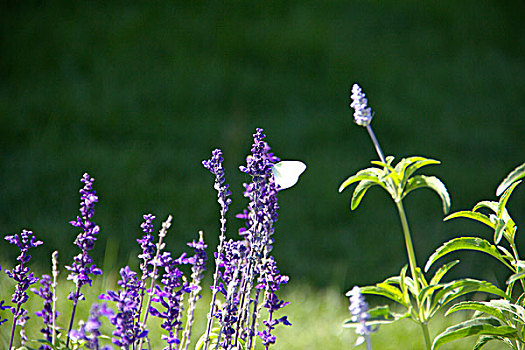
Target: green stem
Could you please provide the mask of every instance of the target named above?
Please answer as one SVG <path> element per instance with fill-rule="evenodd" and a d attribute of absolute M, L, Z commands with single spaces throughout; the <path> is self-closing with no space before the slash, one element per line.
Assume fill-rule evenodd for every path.
<path fill-rule="evenodd" d="M 416 273 L 417 265 L 415 253 L 408 224 L 408 222 L 404 208 L 401 200 L 396 200 L 395 202 L 397 207 L 403 231 L 411 273 L 413 281 L 416 291 L 416 301 L 418 312 L 421 306 L 417 300 L 417 296 L 419 295 L 420 291 L 420 285 L 419 280 Z M 427 323 L 420 320 L 416 320 L 420 323 L 425 341 L 426 347 L 427 350 L 431 350 L 431 341 L 428 327 Z"/>
<path fill-rule="evenodd" d="M 419 294 L 420 289 L 419 282 L 416 272 L 417 265 L 416 258 L 414 250 L 410 232 L 407 219 L 403 205 L 401 200 L 395 202 L 397 207 L 402 226 L 405 241 L 409 263 L 411 273 L 414 284 L 416 288 L 416 294 Z"/>
<path fill-rule="evenodd" d="M 425 341 L 426 348 L 429 350 L 431 349 L 431 344 L 432 344 L 431 340 L 427 323 L 420 323 L 423 333 Z"/>

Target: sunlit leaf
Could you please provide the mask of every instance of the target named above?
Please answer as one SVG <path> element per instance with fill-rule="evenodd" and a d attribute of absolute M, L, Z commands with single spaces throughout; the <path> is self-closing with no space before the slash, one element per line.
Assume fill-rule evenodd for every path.
<path fill-rule="evenodd" d="M 498 204 L 500 203 L 493 201 L 479 201 L 474 207 L 472 211 L 476 211 L 482 208 L 486 208 L 489 209 L 495 213 L 499 212 L 498 211 Z"/>
<path fill-rule="evenodd" d="M 359 182 L 359 183 L 356 187 L 353 193 L 353 195 L 351 201 L 351 210 L 355 210 L 357 208 L 365 194 L 368 189 L 374 186 L 379 185 L 377 181 L 363 180 Z"/>
<path fill-rule="evenodd" d="M 517 273 L 510 276 L 508 280 L 507 279 L 506 284 L 509 284 L 515 281 L 525 278 L 525 271 L 524 271 Z"/>
<path fill-rule="evenodd" d="M 339 188 L 339 192 L 342 192 L 345 188 L 354 183 L 359 182 L 363 180 L 374 181 L 380 184 L 380 177 L 383 176 L 383 170 L 376 168 L 368 168 L 360 171 L 354 175 L 351 176 L 344 181 Z"/>
<path fill-rule="evenodd" d="M 506 256 L 502 254 L 498 251 L 497 247 L 486 240 L 478 237 L 460 237 L 451 240 L 445 243 L 434 252 L 429 258 L 425 266 L 425 271 L 426 273 L 435 261 L 449 253 L 460 250 L 473 250 L 483 252 L 492 256 L 500 261 L 512 270 L 513 270 L 512 266 L 506 261 Z"/>
<path fill-rule="evenodd" d="M 491 305 L 487 302 L 471 301 L 461 302 L 456 304 L 449 308 L 445 314 L 447 316 L 452 313 L 462 310 L 472 310 L 481 312 L 492 316 L 502 321 L 503 323 L 506 322 L 506 318 L 502 311 L 498 308 Z"/>
<path fill-rule="evenodd" d="M 448 213 L 450 206 L 450 198 L 447 190 L 444 184 L 436 177 L 432 176 L 416 175 L 409 179 L 406 186 L 402 197 L 404 197 L 410 192 L 416 189 L 423 188 L 429 188 L 435 191 L 440 197 L 442 201 L 443 208 L 444 214 Z"/>
<path fill-rule="evenodd" d="M 475 220 L 480 222 L 494 229 L 495 225 L 494 224 L 489 218 L 489 217 L 481 213 L 480 213 L 473 211 L 460 211 L 453 213 L 444 218 L 444 222 L 454 218 L 466 218 Z"/>
<path fill-rule="evenodd" d="M 448 328 L 434 339 L 432 346 L 432 350 L 438 349 L 441 346 L 451 341 L 471 336 L 477 336 L 481 335 L 492 336 L 501 336 L 514 339 L 517 335 L 517 330 L 512 327 L 502 325 L 493 318 L 478 318 L 469 320 Z"/>
<path fill-rule="evenodd" d="M 498 216 L 502 217 L 499 213 L 503 212 L 502 211 L 506 206 L 507 202 L 515 188 L 517 186 L 521 183 L 521 179 L 520 181 L 514 182 L 511 186 L 507 188 L 501 197 L 498 203 L 498 215 Z"/>
<path fill-rule="evenodd" d="M 406 318 L 410 316 L 410 312 L 400 313 L 402 314 L 391 312 L 389 306 L 385 305 L 386 306 L 381 306 L 368 310 L 369 319 L 366 322 L 367 325 L 373 326 L 392 323 L 401 319 Z M 343 324 L 343 328 L 353 328 L 357 327 L 361 323 L 352 321 L 352 319 L 347 319 Z"/>
<path fill-rule="evenodd" d="M 507 176 L 498 187 L 496 191 L 496 195 L 499 197 L 508 187 L 516 181 L 524 177 L 525 177 L 525 163 L 522 164 L 509 173 Z"/>
<path fill-rule="evenodd" d="M 410 305 L 404 302 L 403 294 L 400 289 L 393 286 L 389 284 L 382 282 L 374 286 L 369 286 L 361 287 L 361 294 L 370 294 L 382 296 L 394 301 L 408 308 Z M 349 296 L 350 291 L 345 295 Z"/>
<path fill-rule="evenodd" d="M 464 279 L 458 280 L 445 284 L 442 289 L 437 292 L 434 296 L 434 299 L 432 303 L 431 309 L 438 309 L 459 297 L 468 293 L 477 292 L 481 292 L 493 294 L 504 298 L 508 298 L 507 294 L 503 291 L 489 282 L 466 278 Z"/>
<path fill-rule="evenodd" d="M 406 159 L 410 162 L 404 171 L 404 174 L 402 175 L 403 181 L 403 183 L 406 183 L 411 176 L 419 169 L 425 166 L 430 165 L 435 165 L 440 164 L 440 161 L 435 160 L 433 159 L 429 159 L 422 157 L 410 157 Z"/>
<path fill-rule="evenodd" d="M 438 269 L 432 278 L 430 282 L 430 285 L 434 285 L 440 282 L 443 276 L 453 267 L 460 262 L 459 260 L 455 260 L 453 261 L 445 264 Z"/>

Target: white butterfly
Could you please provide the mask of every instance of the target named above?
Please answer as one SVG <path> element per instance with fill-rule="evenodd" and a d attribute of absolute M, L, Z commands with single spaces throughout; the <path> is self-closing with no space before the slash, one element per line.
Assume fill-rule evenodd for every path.
<path fill-rule="evenodd" d="M 277 163 L 272 166 L 272 170 L 276 184 L 277 184 L 280 190 L 286 189 L 291 187 L 295 185 L 298 181 L 299 177 L 305 170 L 306 166 L 303 162 L 299 161 L 282 161 Z"/>

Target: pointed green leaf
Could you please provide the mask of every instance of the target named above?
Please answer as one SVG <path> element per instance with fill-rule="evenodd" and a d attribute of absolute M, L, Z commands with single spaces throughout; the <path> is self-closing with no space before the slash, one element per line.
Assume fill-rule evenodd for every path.
<path fill-rule="evenodd" d="M 459 211 L 452 214 L 451 214 L 444 218 L 444 222 L 454 218 L 466 218 L 475 220 L 480 222 L 494 229 L 495 225 L 494 224 L 489 218 L 489 217 L 483 214 L 473 211 Z"/>
<path fill-rule="evenodd" d="M 363 180 L 359 182 L 359 183 L 356 187 L 353 194 L 351 201 L 351 210 L 355 210 L 357 208 L 365 194 L 368 189 L 376 185 L 380 185 L 375 181 L 365 180 Z"/>
<path fill-rule="evenodd" d="M 493 201 L 479 201 L 474 207 L 472 211 L 476 211 L 482 208 L 486 208 L 491 210 L 492 211 L 496 214 L 498 211 L 498 204 L 500 203 Z"/>
<path fill-rule="evenodd" d="M 436 177 L 432 176 L 416 175 L 409 179 L 406 186 L 402 197 L 404 197 L 413 190 L 426 187 L 431 189 L 435 191 L 440 197 L 442 201 L 444 214 L 447 214 L 450 208 L 450 198 L 447 190 L 444 184 Z"/>
<path fill-rule="evenodd" d="M 389 306 L 385 305 L 386 306 L 381 306 L 368 310 L 369 317 L 366 322 L 367 325 L 373 326 L 392 323 L 401 319 L 409 317 L 411 313 L 407 312 L 400 314 L 391 312 Z M 343 328 L 354 328 L 360 325 L 360 322 L 355 322 L 351 319 L 347 319 L 343 324 Z"/>
<path fill-rule="evenodd" d="M 380 181 L 380 178 L 385 175 L 384 171 L 380 169 L 376 168 L 367 168 L 357 172 L 356 174 L 349 177 L 341 184 L 339 188 L 339 192 L 341 192 L 347 187 L 354 183 L 359 182 L 363 180 L 376 181 L 379 185 Z"/>
<path fill-rule="evenodd" d="M 505 222 L 501 219 L 498 218 L 498 220 L 496 226 L 494 230 L 494 237 L 493 239 L 495 244 L 498 245 L 500 242 L 502 238 L 505 231 Z"/>
<path fill-rule="evenodd" d="M 459 280 L 453 281 L 447 284 L 439 291 L 434 295 L 434 299 L 432 303 L 431 309 L 438 309 L 459 297 L 468 293 L 477 292 L 481 292 L 493 294 L 504 298 L 508 298 L 507 294 L 503 291 L 487 281 L 483 281 L 466 278 Z"/>
<path fill-rule="evenodd" d="M 509 173 L 507 176 L 498 187 L 496 191 L 496 195 L 499 197 L 511 184 L 520 179 L 524 177 L 525 177 L 525 163 L 522 164 Z"/>
<path fill-rule="evenodd" d="M 402 292 L 397 288 L 387 283 L 381 282 L 374 286 L 369 286 L 361 287 L 361 294 L 370 294 L 382 296 L 394 301 L 406 307 L 411 307 L 405 303 Z M 349 291 L 345 296 L 349 296 L 351 291 Z"/>
<path fill-rule="evenodd" d="M 496 247 L 486 240 L 478 237 L 460 237 L 451 240 L 445 243 L 434 252 L 429 258 L 425 266 L 425 272 L 427 272 L 433 263 L 442 257 L 449 253 L 460 250 L 474 250 L 483 252 L 492 256 L 500 261 L 512 270 L 512 266 L 505 260 L 506 256 L 500 253 Z"/>
<path fill-rule="evenodd" d="M 510 276 L 508 280 L 507 279 L 506 284 L 509 284 L 517 280 L 525 278 L 525 271 L 524 271 L 517 273 Z"/>
<path fill-rule="evenodd" d="M 498 203 L 498 216 L 502 218 L 501 214 L 502 212 L 506 206 L 507 202 L 515 188 L 517 186 L 521 183 L 521 179 L 520 181 L 515 182 L 508 188 L 505 191 L 501 197 Z"/>
<path fill-rule="evenodd" d="M 469 320 L 448 328 L 434 339 L 432 346 L 432 350 L 438 349 L 441 346 L 451 341 L 471 336 L 477 336 L 481 335 L 492 336 L 501 336 L 515 339 L 517 335 L 517 331 L 515 328 L 500 325 L 494 318 L 477 318 L 475 319 Z"/>
<path fill-rule="evenodd" d="M 456 304 L 449 308 L 445 314 L 447 316 L 452 313 L 462 310 L 472 310 L 481 312 L 492 316 L 500 320 L 504 323 L 507 321 L 505 316 L 502 311 L 498 308 L 491 305 L 487 302 L 471 301 L 461 302 Z"/>
<path fill-rule="evenodd" d="M 430 285 L 434 285 L 440 282 L 443 276 L 453 267 L 460 262 L 459 260 L 455 260 L 453 261 L 445 264 L 438 269 L 432 278 L 430 282 Z"/>
<path fill-rule="evenodd" d="M 406 183 L 411 176 L 419 169 L 425 166 L 430 165 L 435 165 L 440 164 L 440 161 L 435 160 L 422 157 L 409 157 L 408 160 L 410 164 L 406 167 L 406 170 L 404 170 L 403 179 L 403 183 Z"/>

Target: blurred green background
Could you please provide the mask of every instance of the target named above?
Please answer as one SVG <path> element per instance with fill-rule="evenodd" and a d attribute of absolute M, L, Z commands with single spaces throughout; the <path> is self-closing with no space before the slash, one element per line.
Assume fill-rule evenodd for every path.
<path fill-rule="evenodd" d="M 350 86 L 357 81 L 363 88 L 375 113 L 373 127 L 386 153 L 399 157 L 421 155 L 442 160 L 442 165 L 422 171 L 442 178 L 451 193 L 453 211 L 470 208 L 481 199 L 495 199 L 495 187 L 510 170 L 525 161 L 525 62 L 522 1 L 336 1 L 277 1 L 252 2 L 158 1 L 31 1 L 1 4 L 0 69 L 0 232 L 4 235 L 31 228 L 46 244 L 33 252 L 40 266 L 47 269 L 50 252 L 59 248 L 63 265 L 78 251 L 72 244 L 77 231 L 67 223 L 78 215 L 80 178 L 85 171 L 97 179 L 94 186 L 100 197 L 94 220 L 103 228 L 94 253 L 96 263 L 110 270 L 136 260 L 142 215 L 151 212 L 158 217 L 156 228 L 171 212 L 175 220 L 167 239 L 169 249 L 180 253 L 202 228 L 211 249 L 217 244 L 218 212 L 212 176 L 200 164 L 217 146 L 224 151 L 225 165 L 234 200 L 228 224 L 230 238 L 242 224 L 233 216 L 245 207 L 241 183 L 248 180 L 238 169 L 250 148 L 255 127 L 263 127 L 273 151 L 283 159 L 302 159 L 309 167 L 295 188 L 282 192 L 274 252 L 280 267 L 292 280 L 347 290 L 355 284 L 374 283 L 398 272 L 407 260 L 398 217 L 391 199 L 378 188 L 371 190 L 355 213 L 349 210 L 350 191 L 336 192 L 342 181 L 377 158 L 365 130 L 353 124 L 348 104 Z M 441 243 L 460 234 L 490 234 L 484 226 L 459 220 L 443 223 L 440 199 L 425 189 L 414 193 L 405 200 L 420 266 Z M 500 283 L 506 278 L 488 256 L 464 253 L 456 275 L 482 277 Z M 518 187 L 508 206 L 518 225 L 525 224 L 525 190 Z M 14 261 L 17 252 L 5 242 L 0 244 L 1 262 Z"/>

